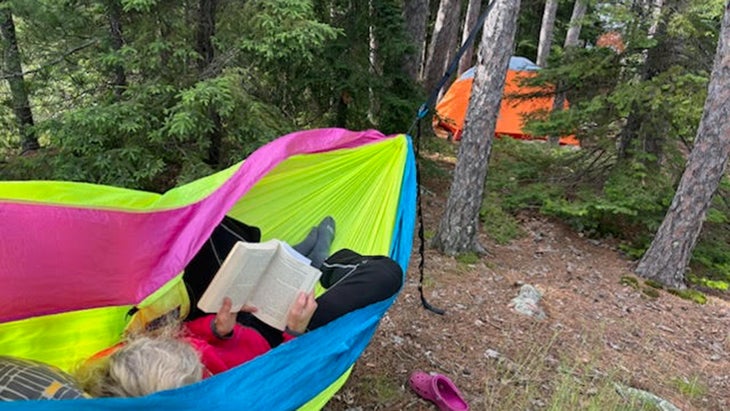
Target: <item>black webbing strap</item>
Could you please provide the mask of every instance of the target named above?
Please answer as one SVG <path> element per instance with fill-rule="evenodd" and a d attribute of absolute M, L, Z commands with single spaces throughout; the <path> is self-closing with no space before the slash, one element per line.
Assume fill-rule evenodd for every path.
<path fill-rule="evenodd" d="M 445 73 L 425 103 L 422 104 L 418 111 L 416 118 L 409 129 L 407 134 L 412 135 L 413 128 L 416 128 L 415 145 L 416 170 L 417 202 L 418 235 L 419 241 L 419 270 L 420 276 L 418 289 L 423 307 L 439 315 L 443 315 L 446 310 L 435 307 L 428 302 L 425 297 L 423 291 L 425 260 L 425 248 L 424 229 L 420 185 L 420 169 L 419 162 L 421 131 L 421 121 L 428 113 L 430 108 L 433 107 L 441 90 L 458 66 L 458 63 L 464 53 L 471 44 L 474 38 L 483 25 L 486 18 L 494 5 L 495 1 L 490 1 L 487 7 L 478 20 L 476 24 L 450 63 Z"/>
<path fill-rule="evenodd" d="M 437 314 L 441 315 L 445 314 L 445 310 L 435 307 L 428 302 L 425 297 L 423 291 L 425 256 L 425 246 L 424 229 L 420 183 L 420 169 L 418 161 L 416 161 L 416 166 L 417 206 L 418 232 L 419 244 L 419 256 L 420 258 L 418 267 L 419 269 L 420 277 L 418 285 L 418 289 L 423 307 Z M 415 150 L 415 155 L 416 159 L 419 158 L 420 146 L 421 126 L 419 120 L 417 127 L 417 132 Z"/>

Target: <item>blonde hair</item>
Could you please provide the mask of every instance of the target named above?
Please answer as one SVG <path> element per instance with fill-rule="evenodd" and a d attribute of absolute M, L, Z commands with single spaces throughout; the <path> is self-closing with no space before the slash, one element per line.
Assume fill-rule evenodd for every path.
<path fill-rule="evenodd" d="M 79 377 L 87 393 L 95 397 L 133 397 L 144 396 L 158 391 L 176 388 L 199 381 L 202 377 L 203 369 L 198 354 L 190 344 L 177 338 L 169 336 L 139 336 L 131 339 L 124 345 L 108 357 L 95 360 L 92 365 L 80 370 Z"/>

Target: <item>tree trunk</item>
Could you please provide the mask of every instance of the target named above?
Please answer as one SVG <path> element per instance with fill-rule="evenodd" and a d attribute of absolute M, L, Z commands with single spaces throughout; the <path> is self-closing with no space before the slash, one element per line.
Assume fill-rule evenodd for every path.
<path fill-rule="evenodd" d="M 730 3 L 726 3 L 723 21 L 703 114 L 697 133 L 695 143 L 671 205 L 652 243 L 635 270 L 640 276 L 658 281 L 670 287 L 683 288 L 686 271 L 713 196 L 724 174 L 730 154 L 730 124 L 727 120 L 730 116 Z"/>
<path fill-rule="evenodd" d="M 110 0 L 108 3 L 108 15 L 111 44 L 112 48 L 115 52 L 119 52 L 123 46 L 124 42 L 121 19 L 122 11 L 120 4 L 117 0 Z M 126 74 L 123 65 L 119 64 L 115 64 L 113 68 L 113 75 L 112 86 L 116 97 L 120 99 L 127 85 Z"/>
<path fill-rule="evenodd" d="M 542 19 L 537 55 L 536 64 L 541 67 L 546 67 L 549 54 L 552 43 L 556 16 L 558 4 L 558 0 L 546 0 L 546 2 Z"/>
<path fill-rule="evenodd" d="M 427 92 L 434 90 L 445 73 L 449 63 L 449 58 L 452 53 L 458 33 L 460 16 L 460 0 L 441 0 L 430 43 L 428 49 L 428 53 L 425 71 L 425 76 L 424 85 Z"/>
<path fill-rule="evenodd" d="M 482 203 L 490 153 L 510 57 L 512 53 L 520 1 L 494 0 L 495 4 L 484 24 L 471 98 L 467 110 L 464 133 L 460 145 L 455 169 L 445 212 L 433 241 L 433 246 L 449 255 L 472 251 L 483 254 L 484 250 L 478 241 L 479 215 Z"/>
<path fill-rule="evenodd" d="M 463 45 L 467 40 L 469 36 L 474 29 L 479 19 L 481 2 L 480 0 L 469 0 L 463 27 L 461 44 Z M 464 52 L 459 62 L 458 70 L 458 74 L 461 74 L 473 66 L 473 54 L 474 46 L 470 45 Z"/>
<path fill-rule="evenodd" d="M 586 12 L 587 6 L 586 0 L 576 0 L 572 13 L 569 26 L 564 43 L 564 48 L 579 46 L 579 39 L 582 26 L 582 20 L 584 17 Z"/>
<path fill-rule="evenodd" d="M 408 39 L 412 47 L 412 52 L 404 56 L 404 70 L 413 81 L 417 82 L 421 80 L 421 74 L 423 65 L 427 23 L 429 14 L 428 0 L 406 0 L 404 7 L 404 17 Z"/>
<path fill-rule="evenodd" d="M 369 5 L 368 10 L 370 23 L 368 27 L 368 37 L 369 51 L 368 55 L 369 65 L 369 73 L 374 78 L 379 78 L 382 74 L 381 65 L 379 61 L 378 52 L 378 40 L 375 35 L 375 27 L 373 26 L 375 18 L 374 13 L 373 0 L 369 0 L 368 5 Z M 369 103 L 367 116 L 370 123 L 377 128 L 380 111 L 380 103 L 373 90 L 373 86 L 368 86 Z"/>
<path fill-rule="evenodd" d="M 200 57 L 198 65 L 201 72 L 204 72 L 213 61 L 215 54 L 214 46 L 211 40 L 215 34 L 215 24 L 217 0 L 200 0 L 199 3 L 196 46 L 196 50 Z"/>
<path fill-rule="evenodd" d="M 21 145 L 23 153 L 40 148 L 34 129 L 34 122 L 23 74 L 21 59 L 12 13 L 6 1 L 0 1 L 0 32 L 3 42 L 3 59 L 4 65 L 3 70 L 9 86 L 11 93 L 13 108 L 21 137 Z"/>
<path fill-rule="evenodd" d="M 199 3 L 198 25 L 196 47 L 196 51 L 200 54 L 199 69 L 201 77 L 211 77 L 217 74 L 217 69 L 212 66 L 215 55 L 215 50 L 212 40 L 215 33 L 215 25 L 217 0 L 200 0 Z M 213 127 L 207 135 L 209 142 L 208 156 L 207 163 L 214 167 L 220 165 L 220 150 L 222 142 L 222 120 L 214 107 L 209 107 L 208 112 L 208 116 L 213 125 Z"/>
<path fill-rule="evenodd" d="M 579 45 L 579 40 L 582 24 L 582 20 L 585 15 L 587 6 L 586 5 L 585 0 L 576 0 L 572 13 L 568 31 L 564 43 L 564 50 L 568 52 Z M 566 99 L 566 96 L 563 82 L 559 81 L 556 85 L 556 93 L 553 102 L 552 112 L 562 111 L 564 107 Z M 556 146 L 559 144 L 560 136 L 552 135 L 548 137 L 549 144 Z"/>

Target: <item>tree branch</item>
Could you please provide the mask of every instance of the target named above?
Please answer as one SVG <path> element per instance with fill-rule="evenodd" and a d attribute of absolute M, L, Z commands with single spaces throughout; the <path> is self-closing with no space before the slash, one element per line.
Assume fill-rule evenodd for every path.
<path fill-rule="evenodd" d="M 25 71 L 20 73 L 11 73 L 3 75 L 0 80 L 5 80 L 21 76 L 24 76 L 38 72 L 46 68 L 57 64 L 64 60 L 67 57 L 79 51 L 96 44 L 99 40 L 94 39 L 73 48 L 69 50 L 54 60 L 46 64 L 34 69 Z"/>

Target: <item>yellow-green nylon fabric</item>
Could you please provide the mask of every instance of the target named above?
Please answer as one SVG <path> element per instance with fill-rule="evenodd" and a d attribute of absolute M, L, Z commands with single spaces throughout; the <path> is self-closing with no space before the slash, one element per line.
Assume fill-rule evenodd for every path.
<path fill-rule="evenodd" d="M 0 346 L 4 355 L 37 360 L 57 366 L 66 371 L 71 371 L 84 359 L 103 349 L 119 342 L 121 333 L 127 323 L 127 314 L 132 306 L 120 306 L 91 309 L 37 317 L 0 324 Z"/>
<path fill-rule="evenodd" d="M 60 205 L 84 208 L 115 210 L 133 212 L 138 211 L 143 212 L 172 209 L 182 207 L 201 200 L 209 195 L 236 172 L 241 162 L 224 170 L 171 190 L 162 195 L 155 193 L 109 186 L 61 181 L 30 181 L 4 182 L 0 199 L 9 199 L 20 202 L 36 202 L 48 205 Z"/>
<path fill-rule="evenodd" d="M 364 254 L 388 254 L 397 210 L 398 198 L 390 197 L 386 193 L 399 193 L 407 149 L 407 139 L 395 138 L 362 147 L 318 154 L 316 159 L 311 156 L 293 156 L 274 169 L 239 202 L 227 214 L 246 222 L 252 222 L 262 230 L 263 240 L 271 238 L 282 238 L 294 244 L 303 239 L 312 226 L 318 225 L 320 217 L 328 214 L 335 218 L 337 227 L 332 249 L 350 248 Z M 352 208 L 352 198 L 359 198 L 358 204 L 365 205 L 358 208 Z M 392 145 L 387 149 L 382 148 L 382 144 Z"/>
<path fill-rule="evenodd" d="M 132 307 L 131 305 L 90 309 L 37 317 L 0 324 L 0 348 L 3 355 L 32 359 L 54 365 L 65 371 L 70 371 L 92 355 L 119 342 L 125 328 L 129 321 L 128 313 Z M 180 274 L 137 305 L 143 307 L 165 294 L 174 286 L 183 280 Z M 44 340 L 43 344 L 37 343 Z"/>
<path fill-rule="evenodd" d="M 294 156 L 273 170 L 257 185 L 227 214 L 245 221 L 255 221 L 265 238 L 284 238 L 295 244 L 302 239 L 323 213 L 331 214 L 337 223 L 336 235 L 331 249 L 351 248 L 365 254 L 388 254 L 397 210 L 388 204 L 397 204 L 399 198 L 389 198 L 385 193 L 399 193 L 407 149 L 407 140 L 398 138 L 359 148 L 319 154 L 315 162 L 311 156 Z M 303 406 L 299 410 L 320 410 L 344 384 L 352 371 L 352 367 L 331 385 Z M 352 196 L 361 197 L 365 206 L 357 209 L 351 208 Z M 383 149 L 379 144 L 391 144 L 393 149 Z M 296 215 L 290 215 L 285 210 L 297 209 Z"/>

